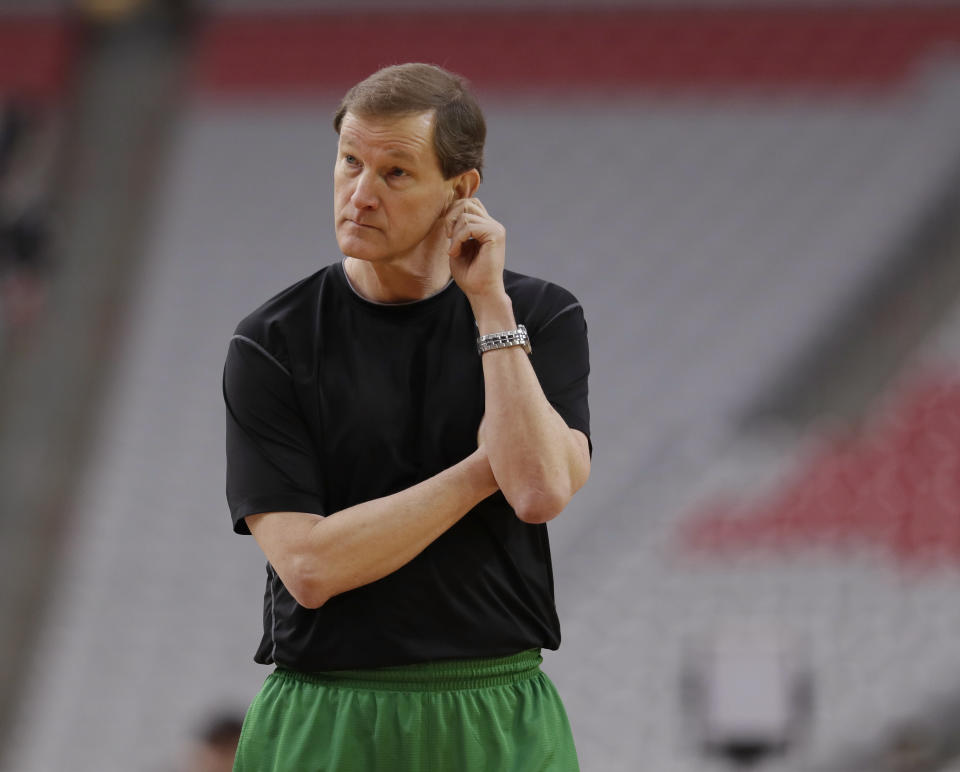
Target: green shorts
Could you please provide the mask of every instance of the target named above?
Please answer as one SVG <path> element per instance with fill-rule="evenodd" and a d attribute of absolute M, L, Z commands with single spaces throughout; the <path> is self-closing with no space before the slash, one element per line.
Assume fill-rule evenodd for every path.
<path fill-rule="evenodd" d="M 307 674 L 279 668 L 269 676 L 247 713 L 236 757 L 234 772 L 576 772 L 579 767 L 567 716 L 554 685 L 540 669 L 540 651 L 533 650 L 506 657 L 451 661 L 399 667 Z"/>

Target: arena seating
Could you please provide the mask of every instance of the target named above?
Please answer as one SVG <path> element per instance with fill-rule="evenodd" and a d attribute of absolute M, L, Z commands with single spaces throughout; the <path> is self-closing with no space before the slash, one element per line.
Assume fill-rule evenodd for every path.
<path fill-rule="evenodd" d="M 945 322 L 937 350 L 908 372 L 856 435 L 743 437 L 735 422 L 748 402 L 796 359 L 887 261 L 944 187 L 960 138 L 960 71 L 950 59 L 937 59 L 870 87 L 700 90 L 632 89 L 570 94 L 488 91 L 485 95 L 490 133 L 482 198 L 507 228 L 510 266 L 549 277 L 579 295 L 591 334 L 594 467 L 591 482 L 550 528 L 565 643 L 545 660 L 567 703 L 585 771 L 713 772 L 727 765 L 701 754 L 680 710 L 680 676 L 689 641 L 742 619 L 781 628 L 802 642 L 814 666 L 815 705 L 809 738 L 770 770 L 855 772 L 842 762 L 859 746 L 879 743 L 904 717 L 922 716 L 943 692 L 960 686 L 957 507 L 959 447 L 958 318 Z M 67 538 L 71 546 L 43 630 L 7 768 L 12 772 L 168 769 L 187 736 L 213 707 L 244 706 L 266 674 L 249 660 L 259 635 L 264 560 L 252 540 L 232 536 L 223 496 L 221 366 L 235 322 L 266 297 L 338 257 L 331 233 L 332 97 L 314 91 L 270 101 L 206 83 L 184 113 L 128 330 Z"/>
<path fill-rule="evenodd" d="M 843 555 L 862 550 L 875 551 L 920 567 L 937 567 L 942 561 L 955 566 L 960 560 L 960 382 L 956 373 L 916 374 L 877 415 L 871 415 L 861 431 L 823 437 L 790 477 L 757 501 L 736 504 L 708 503 L 705 515 L 691 522 L 686 536 L 692 549 L 710 551 L 770 549 L 787 554 L 810 545 L 834 547 Z"/>

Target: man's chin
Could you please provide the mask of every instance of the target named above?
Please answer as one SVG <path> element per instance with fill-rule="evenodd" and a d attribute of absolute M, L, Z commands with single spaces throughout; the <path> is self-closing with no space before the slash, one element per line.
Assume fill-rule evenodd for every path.
<path fill-rule="evenodd" d="M 367 262 L 375 262 L 380 256 L 380 252 L 374 249 L 368 244 L 358 243 L 356 239 L 347 238 L 338 240 L 338 245 L 341 252 L 344 256 Z"/>

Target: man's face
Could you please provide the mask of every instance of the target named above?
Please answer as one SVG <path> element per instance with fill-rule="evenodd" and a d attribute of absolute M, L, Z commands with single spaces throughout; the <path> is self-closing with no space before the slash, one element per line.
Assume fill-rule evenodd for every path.
<path fill-rule="evenodd" d="M 430 111 L 403 116 L 361 117 L 348 112 L 342 119 L 334 177 L 335 226 L 338 244 L 343 254 L 365 261 L 387 263 L 401 260 L 409 256 L 428 255 L 431 250 L 445 245 L 443 225 L 439 219 L 454 198 L 454 181 L 444 180 L 432 142 L 434 113 Z"/>

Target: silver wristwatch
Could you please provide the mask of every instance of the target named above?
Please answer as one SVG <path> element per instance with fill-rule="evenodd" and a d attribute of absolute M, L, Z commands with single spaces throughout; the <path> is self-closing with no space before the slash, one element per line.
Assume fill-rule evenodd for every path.
<path fill-rule="evenodd" d="M 493 350 L 519 346 L 529 355 L 533 352 L 529 336 L 524 325 L 520 324 L 517 329 L 497 332 L 479 336 L 477 340 L 477 347 L 479 354 Z"/>

